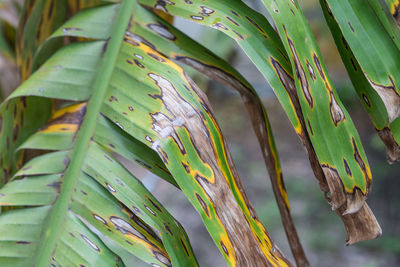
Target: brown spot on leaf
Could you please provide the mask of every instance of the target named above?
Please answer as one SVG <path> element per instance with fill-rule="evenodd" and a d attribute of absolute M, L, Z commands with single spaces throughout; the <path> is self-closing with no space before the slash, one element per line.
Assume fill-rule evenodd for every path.
<path fill-rule="evenodd" d="M 313 55 L 313 59 L 316 66 L 319 74 L 322 78 L 324 80 L 325 80 L 325 76 L 323 71 L 319 60 L 316 54 L 314 53 Z"/>
<path fill-rule="evenodd" d="M 346 160 L 347 159 L 343 159 L 344 164 L 346 172 L 349 176 L 352 176 L 352 173 L 348 164 Z"/>
<path fill-rule="evenodd" d="M 308 126 L 309 130 L 309 133 L 312 135 L 314 135 L 312 127 L 309 120 L 307 119 Z"/>
<path fill-rule="evenodd" d="M 386 108 L 388 115 L 389 119 L 389 123 L 393 122 L 396 118 L 400 116 L 400 96 L 396 89 L 395 85 L 391 76 L 388 76 L 390 83 L 389 85 L 384 85 L 376 83 L 370 79 L 366 73 L 365 72 L 365 76 L 373 88 L 378 94 L 382 100 Z"/>
<path fill-rule="evenodd" d="M 17 241 L 14 243 L 18 244 L 25 245 L 31 244 L 31 242 L 27 241 Z"/>
<path fill-rule="evenodd" d="M 162 62 L 166 62 L 165 59 L 164 59 L 161 57 L 153 53 L 149 52 L 146 54 L 151 57 L 157 61 Z"/>
<path fill-rule="evenodd" d="M 354 32 L 354 29 L 351 23 L 348 21 L 348 24 L 352 32 Z"/>
<path fill-rule="evenodd" d="M 367 191 L 371 181 L 372 178 L 370 173 L 367 169 L 366 164 L 362 158 L 360 154 L 355 140 L 353 136 L 352 139 L 352 143 L 354 152 L 353 155 L 356 162 L 359 166 L 363 173 L 367 184 Z"/>
<path fill-rule="evenodd" d="M 136 162 L 141 165 L 148 169 L 152 169 L 153 168 L 149 165 L 138 159 L 135 159 Z"/>
<path fill-rule="evenodd" d="M 221 247 L 226 255 L 229 256 L 229 253 L 226 247 L 222 241 L 220 241 L 220 243 Z"/>
<path fill-rule="evenodd" d="M 312 66 L 307 59 L 306 63 L 309 74 L 313 81 L 314 80 L 316 79 L 316 76 L 314 70 Z"/>
<path fill-rule="evenodd" d="M 13 142 L 16 142 L 18 137 L 19 131 L 19 126 L 17 125 L 16 124 L 13 130 Z"/>
<path fill-rule="evenodd" d="M 164 224 L 164 227 L 166 230 L 167 231 L 173 236 L 173 234 L 170 228 L 167 224 Z"/>
<path fill-rule="evenodd" d="M 194 20 L 200 20 L 198 21 L 204 20 L 204 17 L 203 16 L 199 16 L 193 15 L 190 17 Z"/>
<path fill-rule="evenodd" d="M 336 210 L 342 206 L 346 203 L 346 197 L 344 191 L 343 185 L 339 174 L 336 168 L 333 167 L 328 164 L 321 164 L 322 169 L 325 175 L 327 183 L 328 183 L 330 195 L 329 200 L 333 210 Z"/>
<path fill-rule="evenodd" d="M 234 30 L 232 30 L 238 37 L 240 40 L 243 40 L 244 38 L 241 34 Z"/>
<path fill-rule="evenodd" d="M 184 168 L 186 172 L 186 173 L 190 174 L 190 170 L 189 165 L 188 165 L 183 162 L 181 162 L 181 163 Z"/>
<path fill-rule="evenodd" d="M 233 24 L 237 26 L 239 26 L 239 24 L 231 18 L 227 16 L 226 18 Z"/>
<path fill-rule="evenodd" d="M 151 200 L 153 199 L 148 198 L 148 199 L 151 203 L 158 211 L 162 213 L 162 211 L 160 207 Z"/>
<path fill-rule="evenodd" d="M 350 59 L 350 60 L 353 67 L 355 71 L 358 71 L 357 65 L 356 64 L 352 56 Z"/>
<path fill-rule="evenodd" d="M 139 67 L 143 69 L 144 68 L 146 67 L 142 64 L 136 59 L 134 59 L 134 63 Z"/>
<path fill-rule="evenodd" d="M 312 107 L 313 109 L 314 102 L 313 104 L 313 100 L 309 87 L 309 85 L 306 74 L 299 58 L 297 54 L 296 49 L 292 41 L 287 34 L 285 26 L 283 26 L 285 31 L 286 36 L 292 55 L 294 61 L 296 76 L 300 83 L 303 94 L 311 109 Z"/>
<path fill-rule="evenodd" d="M 141 233 L 137 230 L 130 224 L 125 220 L 121 218 L 115 216 L 111 216 L 110 219 L 110 220 L 114 225 L 115 229 L 120 232 L 124 235 L 130 234 L 135 236 L 140 239 L 148 241 L 147 240 L 147 238 Z"/>
<path fill-rule="evenodd" d="M 195 193 L 196 197 L 202 208 L 207 216 L 208 217 L 210 216 L 207 204 L 205 202 L 201 196 L 197 193 Z"/>
<path fill-rule="evenodd" d="M 183 240 L 180 238 L 180 240 L 184 249 L 187 256 L 190 256 L 189 252 Z"/>
<path fill-rule="evenodd" d="M 362 95 L 364 102 L 368 105 L 366 106 L 371 107 L 370 101 L 369 100 L 367 96 L 363 93 Z"/>
<path fill-rule="evenodd" d="M 216 11 L 208 7 L 204 6 L 200 6 L 201 10 L 200 14 L 203 16 L 209 16 L 215 12 Z"/>
<path fill-rule="evenodd" d="M 165 265 L 169 267 L 172 267 L 172 264 L 168 256 L 164 254 L 157 251 L 153 251 L 153 253 L 156 259 Z"/>
<path fill-rule="evenodd" d="M 119 102 L 119 101 L 115 96 L 111 95 L 109 99 L 110 102 L 116 101 L 114 102 Z"/>
<path fill-rule="evenodd" d="M 231 9 L 232 14 L 233 14 L 238 17 L 239 17 L 239 14 L 236 12 L 232 10 Z"/>
<path fill-rule="evenodd" d="M 336 100 L 335 96 L 332 91 L 329 91 L 330 95 L 330 113 L 333 121 L 336 127 L 340 122 L 341 122 L 345 120 L 345 115 L 342 109 Z"/>
<path fill-rule="evenodd" d="M 160 36 L 169 40 L 173 40 L 172 41 L 176 40 L 176 36 L 165 26 L 161 24 L 156 24 L 152 23 L 154 24 L 148 24 L 147 27 L 148 27 L 154 32 Z"/>

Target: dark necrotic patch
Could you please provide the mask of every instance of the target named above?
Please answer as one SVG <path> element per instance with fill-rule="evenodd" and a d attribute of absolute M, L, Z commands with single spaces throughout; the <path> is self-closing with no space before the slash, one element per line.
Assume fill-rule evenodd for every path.
<path fill-rule="evenodd" d="M 307 121 L 309 129 L 309 133 L 312 135 L 314 135 L 312 127 L 309 120 L 307 118 Z"/>
<path fill-rule="evenodd" d="M 325 80 L 325 76 L 322 70 L 322 68 L 319 60 L 316 54 L 314 52 L 313 56 L 314 64 L 316 65 L 319 75 L 323 78 L 321 79 Z"/>
<path fill-rule="evenodd" d="M 87 237 L 85 235 L 81 234 L 80 233 L 81 238 L 93 249 L 99 252 L 100 252 L 100 248 L 93 242 Z"/>
<path fill-rule="evenodd" d="M 229 253 L 226 247 L 222 241 L 220 241 L 220 244 L 222 249 L 227 256 L 229 256 Z"/>
<path fill-rule="evenodd" d="M 236 12 L 232 10 L 231 9 L 232 14 L 233 14 L 238 17 L 239 17 L 239 14 Z"/>
<path fill-rule="evenodd" d="M 108 155 L 104 154 L 104 156 L 108 161 L 113 162 L 113 161 Z"/>
<path fill-rule="evenodd" d="M 25 241 L 17 241 L 14 243 L 18 244 L 25 245 L 31 244 L 31 242 Z"/>
<path fill-rule="evenodd" d="M 150 47 L 154 50 L 157 50 L 154 44 L 153 44 L 143 37 L 133 33 L 127 31 L 126 34 L 127 37 L 130 37 L 126 39 L 128 40 L 127 42 L 135 46 L 136 46 L 140 45 L 137 43 L 142 43 Z"/>
<path fill-rule="evenodd" d="M 165 62 L 165 60 L 159 56 L 153 53 L 149 52 L 148 54 L 147 52 L 147 55 L 160 62 Z"/>
<path fill-rule="evenodd" d="M 345 160 L 347 159 L 343 159 L 344 164 L 346 172 L 349 176 L 352 176 L 352 173 L 349 166 L 347 161 Z"/>
<path fill-rule="evenodd" d="M 314 70 L 312 66 L 307 59 L 306 63 L 309 74 L 313 81 L 314 80 L 316 79 L 316 76 Z"/>
<path fill-rule="evenodd" d="M 200 204 L 207 216 L 208 218 L 209 216 L 209 212 L 207 204 L 205 202 L 201 196 L 197 193 L 195 193 L 196 197 L 198 200 Z"/>
<path fill-rule="evenodd" d="M 239 24 L 231 18 L 227 16 L 226 18 L 232 23 L 237 26 L 239 26 Z"/>
<path fill-rule="evenodd" d="M 363 93 L 362 95 L 363 99 L 367 105 L 368 107 L 372 107 L 371 106 L 370 102 L 367 96 Z"/>
<path fill-rule="evenodd" d="M 349 50 L 349 46 L 345 38 L 342 36 L 342 39 L 341 39 L 344 46 L 346 50 Z"/>
<path fill-rule="evenodd" d="M 134 206 L 132 206 L 131 209 L 133 212 L 133 213 L 137 214 L 141 214 L 140 210 L 136 207 Z"/>
<path fill-rule="evenodd" d="M 165 255 L 160 253 L 161 252 L 155 251 L 153 251 L 153 253 L 156 259 L 160 262 L 167 266 L 172 267 L 172 265 L 169 258 Z"/>
<path fill-rule="evenodd" d="M 18 137 L 19 130 L 19 126 L 17 125 L 16 124 L 13 130 L 13 142 L 16 142 Z"/>
<path fill-rule="evenodd" d="M 200 14 L 203 16 L 209 16 L 215 12 L 216 11 L 208 7 L 204 6 L 200 6 L 201 10 Z"/>
<path fill-rule="evenodd" d="M 369 176 L 367 172 L 365 163 L 362 158 L 360 154 L 355 140 L 353 136 L 352 138 L 352 142 L 354 153 L 353 155 L 356 162 L 359 166 L 363 173 L 367 181 L 368 181 L 370 177 Z"/>
<path fill-rule="evenodd" d="M 171 5 L 175 5 L 176 4 L 168 0 L 157 0 L 156 4 L 154 6 L 155 9 L 159 9 L 167 13 L 168 13 L 167 6 L 167 4 Z"/>
<path fill-rule="evenodd" d="M 251 17 L 246 16 L 246 19 L 252 24 L 260 31 L 263 33 L 264 33 L 264 30 L 254 21 L 250 18 Z"/>
<path fill-rule="evenodd" d="M 82 28 L 72 27 L 66 27 L 68 28 L 63 28 L 62 30 L 64 34 L 68 34 L 69 31 L 83 31 L 83 30 Z"/>
<path fill-rule="evenodd" d="M 218 23 L 214 23 L 212 26 L 213 28 L 218 29 L 222 29 L 227 31 L 230 30 L 221 23 L 217 22 Z"/>
<path fill-rule="evenodd" d="M 124 42 L 125 42 L 134 46 L 140 46 L 138 45 L 140 44 L 135 41 L 128 38 L 124 37 Z"/>
<path fill-rule="evenodd" d="M 160 207 L 156 204 L 149 198 L 148 199 L 151 203 L 158 211 L 162 213 L 162 211 Z"/>
<path fill-rule="evenodd" d="M 50 4 L 47 15 L 48 20 L 50 20 L 54 10 L 54 5 L 55 1 L 54 0 L 50 2 Z"/>
<path fill-rule="evenodd" d="M 244 39 L 242 35 L 234 30 L 232 30 L 238 37 L 241 41 L 242 40 Z"/>
<path fill-rule="evenodd" d="M 329 91 L 330 95 L 330 113 L 333 121 L 336 127 L 340 122 L 341 122 L 345 120 L 346 117 L 342 109 L 339 105 L 334 94 L 333 95 L 333 91 Z"/>
<path fill-rule="evenodd" d="M 183 240 L 181 238 L 180 240 L 182 245 L 184 249 L 187 256 L 190 256 L 189 252 Z"/>
<path fill-rule="evenodd" d="M 187 174 L 188 173 L 189 174 L 190 173 L 190 169 L 188 165 L 182 162 L 181 163 L 184 168 Z"/>
<path fill-rule="evenodd" d="M 141 68 L 145 68 L 145 66 L 138 61 L 139 60 L 134 59 L 134 63 L 139 67 Z"/>
<path fill-rule="evenodd" d="M 109 102 L 114 102 L 112 101 L 119 102 L 118 100 L 119 99 L 114 96 L 112 94 L 109 99 Z"/>
<path fill-rule="evenodd" d="M 310 108 L 313 108 L 313 104 L 314 104 L 312 96 L 310 91 L 309 84 L 307 79 L 306 74 L 299 58 L 297 54 L 296 49 L 292 41 L 287 34 L 286 35 L 286 37 L 292 54 L 295 67 L 296 76 L 300 83 L 303 94 Z M 283 25 L 285 32 L 286 33 L 286 29 Z"/>
<path fill-rule="evenodd" d="M 135 159 L 136 162 L 141 165 L 148 169 L 152 169 L 153 168 L 149 165 L 138 159 Z"/>
<path fill-rule="evenodd" d="M 194 20 L 200 20 L 198 21 L 204 20 L 204 17 L 200 16 L 193 15 L 190 17 Z"/>
<path fill-rule="evenodd" d="M 351 23 L 348 21 L 348 24 L 352 32 L 354 32 L 354 29 Z"/>
<path fill-rule="evenodd" d="M 355 71 L 358 71 L 357 65 L 356 64 L 352 56 L 350 59 L 350 60 Z"/>
<path fill-rule="evenodd" d="M 167 230 L 165 231 L 168 231 L 172 236 L 173 234 L 170 228 L 167 224 L 164 224 L 164 228 Z"/>
<path fill-rule="evenodd" d="M 105 219 L 100 216 L 96 214 L 93 214 L 94 219 L 98 220 L 100 222 L 105 225 L 108 225 Z"/>
<path fill-rule="evenodd" d="M 124 235 L 128 234 L 128 233 L 135 236 L 140 239 L 147 241 L 148 241 L 146 237 L 137 230 L 136 229 L 132 227 L 133 226 L 123 219 L 115 216 L 111 216 L 110 219 L 110 220 L 114 225 L 115 229 L 120 232 Z"/>
<path fill-rule="evenodd" d="M 156 33 L 160 36 L 167 39 L 172 40 L 176 40 L 176 36 L 171 32 L 170 31 L 168 28 L 163 25 L 159 24 L 148 24 L 147 27 L 149 27 L 152 31 Z"/>
<path fill-rule="evenodd" d="M 157 216 L 155 212 L 149 207 L 146 205 L 143 206 L 154 216 Z"/>

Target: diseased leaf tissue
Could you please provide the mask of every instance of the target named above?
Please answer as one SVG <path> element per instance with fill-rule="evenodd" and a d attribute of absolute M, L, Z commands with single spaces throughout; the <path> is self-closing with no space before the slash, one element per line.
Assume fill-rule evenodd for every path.
<path fill-rule="evenodd" d="M 344 223 L 347 244 L 377 238 L 382 230 L 365 200 L 372 187 L 372 173 L 356 128 L 334 87 L 311 29 L 296 0 L 263 0 L 274 24 L 242 2 L 223 0 L 141 0 L 137 1 L 89 0 L 26 0 L 20 12 L 18 28 L 0 13 L 0 18 L 15 34 L 16 50 L 10 53 L 11 38 L 0 32 L 0 55 L 19 67 L 22 83 L 0 104 L 0 206 L 0 246 L 5 248 L 0 257 L 0 266 L 20 265 L 55 266 L 129 266 L 126 255 L 131 254 L 154 266 L 198 266 L 188 235 L 181 225 L 143 185 L 119 161 L 119 155 L 139 164 L 181 190 L 199 213 L 212 238 L 229 266 L 294 266 L 273 241 L 249 201 L 207 97 L 180 65 L 185 64 L 239 93 L 248 112 L 266 164 L 285 230 L 297 266 L 309 266 L 290 214 L 290 206 L 279 158 L 266 110 L 253 86 L 227 62 L 173 26 L 173 15 L 219 30 L 233 39 L 257 67 L 271 86 L 305 148 L 313 171 L 327 200 Z M 399 57 L 398 1 L 340 1 L 320 0 L 321 6 L 344 63 L 359 96 L 386 147 L 389 162 L 399 161 L 400 122 Z"/>

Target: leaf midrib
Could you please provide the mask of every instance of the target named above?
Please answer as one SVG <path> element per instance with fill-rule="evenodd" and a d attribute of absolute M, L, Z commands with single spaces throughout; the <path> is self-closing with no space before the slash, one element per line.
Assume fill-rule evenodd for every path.
<path fill-rule="evenodd" d="M 48 266 L 53 251 L 63 225 L 64 219 L 68 210 L 70 201 L 82 167 L 90 140 L 94 133 L 97 122 L 97 118 L 101 107 L 105 97 L 123 38 L 136 2 L 129 0 L 122 0 L 115 22 L 112 27 L 112 33 L 111 38 L 107 44 L 107 48 L 105 52 L 97 74 L 92 85 L 92 96 L 89 101 L 86 114 L 77 136 L 73 151 L 72 150 L 71 161 L 67 168 L 63 179 L 64 181 L 58 198 L 48 217 L 48 222 L 42 233 L 42 238 L 35 262 L 35 266 Z"/>

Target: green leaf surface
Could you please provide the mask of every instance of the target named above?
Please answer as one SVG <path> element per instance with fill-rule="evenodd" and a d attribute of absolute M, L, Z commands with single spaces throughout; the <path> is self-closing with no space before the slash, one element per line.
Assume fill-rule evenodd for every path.
<path fill-rule="evenodd" d="M 111 79 L 111 91 L 107 95 L 101 112 L 122 129 L 157 152 L 179 185 L 200 213 L 220 249 L 230 264 L 247 261 L 253 262 L 270 261 L 276 264 L 287 264 L 280 252 L 274 246 L 249 204 L 247 198 L 241 191 L 237 179 L 235 170 L 230 170 L 231 162 L 219 129 L 204 96 L 180 68 L 150 47 L 137 43 L 128 32 L 120 50 Z M 254 246 L 259 246 L 261 250 L 250 258 L 243 252 Z M 79 133 L 84 132 L 84 121 L 77 136 L 75 147 L 84 147 L 79 142 Z M 181 109 L 173 110 L 172 100 L 181 105 Z M 206 149 L 204 153 L 197 149 L 201 142 Z M 140 64 L 134 63 L 132 55 L 142 60 Z M 225 204 L 219 201 L 221 194 L 227 197 Z M 63 96 L 67 99 L 71 99 L 71 93 L 66 91 Z M 85 121 L 91 108 L 89 101 L 85 117 Z M 72 152 L 70 166 L 77 155 Z M 229 211 L 223 209 L 223 204 L 232 207 Z M 241 228 L 242 236 L 237 236 L 238 228 Z M 43 92 L 51 91 L 48 84 Z M 200 136 L 188 134 L 192 132 L 200 133 Z M 63 73 L 64 68 L 60 68 L 58 72 Z M 169 127 L 163 123 L 172 123 Z M 69 177 L 67 168 L 65 177 Z M 174 126 L 176 130 L 169 132 Z M 107 51 L 112 49 L 107 45 Z M 82 65 L 77 61 L 76 66 Z M 259 238 L 259 243 L 255 236 Z"/>

